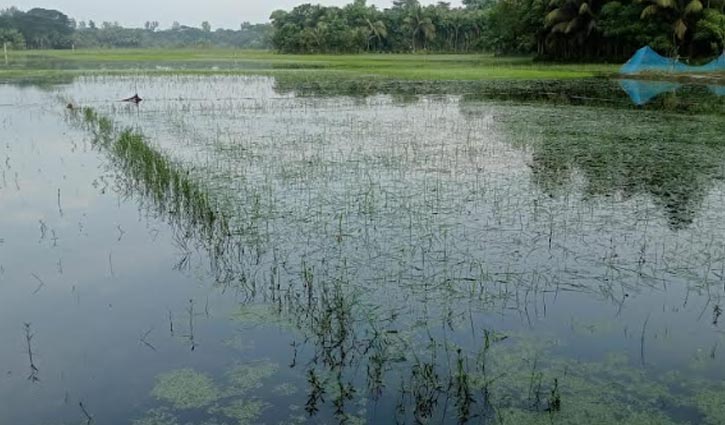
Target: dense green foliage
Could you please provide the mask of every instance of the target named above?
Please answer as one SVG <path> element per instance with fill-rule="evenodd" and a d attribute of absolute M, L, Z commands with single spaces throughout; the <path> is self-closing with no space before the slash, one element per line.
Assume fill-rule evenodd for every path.
<path fill-rule="evenodd" d="M 299 5 L 290 11 L 275 11 L 271 17 L 274 28 L 273 44 L 278 51 L 290 53 L 394 52 L 482 52 L 537 54 L 543 57 L 562 59 L 626 58 L 638 48 L 648 44 L 663 53 L 696 56 L 709 56 L 721 52 L 725 42 L 725 0 L 709 0 L 706 5 L 699 0 L 465 0 L 463 7 L 451 7 L 449 3 L 441 2 L 435 5 L 423 6 L 416 0 L 395 0 L 391 8 L 380 10 L 363 0 L 356 0 L 342 8 L 308 4 Z"/>
<path fill-rule="evenodd" d="M 15 8 L 11 8 L 4 10 L 0 10 L 0 43 L 8 42 L 11 48 L 17 49 L 26 47 L 35 48 L 70 48 L 72 44 L 75 23 L 66 15 L 58 11 L 36 8 L 23 12 Z"/>
<path fill-rule="evenodd" d="M 220 29 L 213 30 L 207 21 L 201 23 L 200 28 L 185 26 L 175 22 L 169 30 L 159 30 L 159 23 L 155 21 L 146 22 L 143 28 L 125 28 L 114 22 L 104 22 L 99 25 L 92 21 L 84 22 L 77 22 L 61 12 L 37 8 L 24 12 L 14 8 L 0 10 L 0 44 L 7 42 L 10 49 L 32 48 L 37 49 L 100 48 L 140 48 L 225 47 L 265 49 L 269 47 L 271 25 L 243 23 L 238 30 Z"/>
<path fill-rule="evenodd" d="M 24 12 L 12 7 L 0 12 L 0 43 L 6 43 L 11 49 L 34 48 L 147 48 L 226 47 L 260 49 L 274 47 L 278 52 L 289 53 L 434 52 L 448 53 L 492 52 L 502 54 L 533 54 L 541 58 L 571 60 L 623 60 L 645 44 L 664 54 L 686 56 L 693 58 L 713 56 L 725 49 L 725 0 L 636 0 L 463 0 L 463 7 L 453 7 L 446 1 L 424 7 L 418 0 L 394 0 L 392 7 L 382 10 L 364 0 L 354 0 L 343 7 L 302 4 L 289 11 L 278 10 L 271 15 L 271 24 L 243 23 L 238 30 L 215 29 L 206 20 L 197 28 L 174 23 L 170 29 L 160 30 L 157 21 L 147 21 L 143 28 L 125 28 L 114 22 L 76 22 L 61 12 L 37 8 Z"/>
<path fill-rule="evenodd" d="M 213 47 L 225 47 L 259 49 L 269 48 L 270 26 L 266 24 L 257 24 L 243 23 L 238 30 L 218 29 L 212 31 L 211 26 L 208 22 L 204 21 L 199 28 L 182 25 L 175 23 L 169 30 L 158 30 L 158 22 L 147 22 L 143 28 L 125 28 L 115 23 L 105 22 L 99 27 L 91 21 L 87 23 L 81 22 L 75 33 L 76 47 L 85 48 L 113 47 L 120 48 L 154 48 Z"/>

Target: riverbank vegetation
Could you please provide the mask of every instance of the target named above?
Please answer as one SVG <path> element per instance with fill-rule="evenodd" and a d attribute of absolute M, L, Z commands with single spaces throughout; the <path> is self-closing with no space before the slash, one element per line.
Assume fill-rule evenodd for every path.
<path fill-rule="evenodd" d="M 533 54 L 543 58 L 569 60 L 616 59 L 628 58 L 637 48 L 648 45 L 663 53 L 686 55 L 693 57 L 715 55 L 722 51 L 725 38 L 725 2 L 718 0 L 702 3 L 698 0 L 463 0 L 464 6 L 459 8 L 443 2 L 423 7 L 418 0 L 395 0 L 390 8 L 380 10 L 362 0 L 355 0 L 343 8 L 304 4 L 289 11 L 277 11 L 272 14 L 273 44 L 277 50 L 290 53 L 333 53 L 371 51 L 380 52 L 494 52 L 502 54 Z"/>
<path fill-rule="evenodd" d="M 273 49 L 282 53 L 317 54 L 398 53 L 492 53 L 500 55 L 524 55 L 551 60 L 578 61 L 622 61 L 643 45 L 649 45 L 662 54 L 696 59 L 718 55 L 725 47 L 725 0 L 595 0 L 465 0 L 460 8 L 445 2 L 424 6 L 417 0 L 395 0 L 390 8 L 380 9 L 364 0 L 354 0 L 344 7 L 329 7 L 307 3 L 288 10 L 279 10 L 272 13 L 270 23 L 254 24 L 242 23 L 238 29 L 214 29 L 207 20 L 195 27 L 174 22 L 169 29 L 160 29 L 159 22 L 150 20 L 141 28 L 125 28 L 114 22 L 76 21 L 59 11 L 36 8 L 25 12 L 13 7 L 0 11 L 0 43 L 6 43 L 12 49 L 129 48 L 158 48 L 227 47 L 251 49 Z"/>

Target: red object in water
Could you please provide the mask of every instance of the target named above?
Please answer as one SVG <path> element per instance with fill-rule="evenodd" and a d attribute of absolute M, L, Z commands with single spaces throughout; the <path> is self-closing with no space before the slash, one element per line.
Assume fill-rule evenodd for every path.
<path fill-rule="evenodd" d="M 133 95 L 135 96 L 121 100 L 124 102 L 131 102 L 136 104 L 140 103 L 143 99 L 138 96 L 138 94 Z"/>

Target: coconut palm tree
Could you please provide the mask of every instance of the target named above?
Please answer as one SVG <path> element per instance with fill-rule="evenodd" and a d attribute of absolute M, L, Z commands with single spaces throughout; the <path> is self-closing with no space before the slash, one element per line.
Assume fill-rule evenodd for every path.
<path fill-rule="evenodd" d="M 365 18 L 366 23 L 367 27 L 368 50 L 371 50 L 371 43 L 374 39 L 379 49 L 382 45 L 383 41 L 388 35 L 387 28 L 384 22 L 380 20 L 373 22 L 369 18 Z"/>
<path fill-rule="evenodd" d="M 419 39 L 423 38 L 423 47 L 425 48 L 426 43 L 435 39 L 436 35 L 436 28 L 431 18 L 424 15 L 423 10 L 424 9 L 419 6 L 412 9 L 410 14 L 404 18 L 404 22 L 410 32 L 411 40 L 411 47 L 414 52 L 416 51 Z"/>
<path fill-rule="evenodd" d="M 588 0 L 565 0 L 559 4 L 546 15 L 545 20 L 546 24 L 550 27 L 552 32 L 570 34 L 578 30 L 585 29 L 590 33 L 596 24 L 594 20 L 593 9 Z"/>
<path fill-rule="evenodd" d="M 673 30 L 673 46 L 676 54 L 679 47 L 684 41 L 689 30 L 695 26 L 695 19 L 703 10 L 703 3 L 699 0 L 638 0 L 638 2 L 648 5 L 642 10 L 641 18 L 645 19 L 652 16 L 662 16 L 671 22 Z"/>
<path fill-rule="evenodd" d="M 573 41 L 579 49 L 584 47 L 587 39 L 597 27 L 596 15 L 600 6 L 598 0 L 561 0 L 552 4 L 555 6 L 545 17 L 545 24 L 550 29 L 550 33 L 554 38 L 558 35 L 563 35 L 568 43 Z"/>

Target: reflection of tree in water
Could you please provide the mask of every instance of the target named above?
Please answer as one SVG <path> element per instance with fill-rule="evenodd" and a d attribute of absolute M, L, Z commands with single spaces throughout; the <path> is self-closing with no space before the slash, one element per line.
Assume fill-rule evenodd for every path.
<path fill-rule="evenodd" d="M 597 78 L 593 79 L 520 81 L 516 80 L 490 81 L 403 81 L 378 78 L 342 77 L 324 78 L 311 78 L 303 75 L 283 76 L 275 76 L 274 89 L 278 94 L 291 94 L 302 97 L 328 97 L 343 96 L 363 98 L 378 95 L 391 95 L 402 104 L 410 103 L 425 95 L 462 95 L 464 101 L 502 101 L 516 103 L 536 103 L 554 105 L 571 105 L 594 106 L 623 109 L 639 109 L 701 113 L 725 114 L 725 101 L 720 86 L 684 85 L 680 84 L 629 80 L 623 85 L 620 81 Z"/>
<path fill-rule="evenodd" d="M 672 228 L 677 229 L 685 227 L 692 223 L 703 200 L 714 181 L 724 178 L 725 144 L 720 140 L 725 131 L 725 122 L 717 115 L 675 115 L 660 113 L 640 113 L 602 108 L 559 109 L 555 113 L 549 109 L 527 108 L 504 113 L 499 120 L 513 140 L 531 150 L 533 179 L 542 190 L 551 196 L 570 192 L 577 173 L 581 173 L 585 181 L 584 193 L 589 196 L 607 196 L 619 194 L 625 197 L 647 194 L 663 209 Z"/>
<path fill-rule="evenodd" d="M 725 134 L 725 126 L 716 122 L 688 123 L 678 121 L 674 129 L 667 123 L 644 124 L 640 122 L 620 123 L 597 133 L 562 131 L 553 126 L 544 130 L 543 141 L 533 150 L 531 166 L 534 178 L 540 186 L 551 194 L 554 187 L 561 186 L 572 174 L 562 172 L 575 168 L 583 174 L 587 181 L 585 190 L 588 195 L 611 195 L 618 192 L 627 197 L 632 197 L 640 193 L 649 193 L 658 205 L 663 208 L 672 228 L 681 228 L 691 224 L 713 180 L 722 178 L 725 147 L 712 142 L 717 134 Z M 641 135 L 622 134 L 621 129 L 635 126 L 640 127 Z M 707 129 L 703 126 L 716 126 Z"/>
<path fill-rule="evenodd" d="M 390 95 L 401 104 L 417 101 L 418 95 L 461 94 L 464 114 L 469 103 L 497 101 L 551 105 L 577 105 L 580 109 L 570 110 L 571 116 L 551 114 L 552 110 L 529 110 L 502 117 L 509 130 L 527 140 L 534 133 L 542 140 L 533 144 L 532 172 L 537 183 L 551 195 L 571 181 L 573 170 L 580 170 L 587 179 L 586 194 L 591 195 L 610 195 L 618 193 L 629 198 L 643 192 L 651 194 L 656 203 L 664 209 L 672 228 L 677 229 L 690 225 L 712 181 L 723 176 L 722 162 L 725 145 L 718 141 L 725 132 L 725 98 L 717 86 L 692 85 L 638 80 L 619 81 L 598 79 L 535 81 L 461 81 L 457 82 L 393 81 L 382 79 L 322 79 L 313 81 L 294 77 L 276 77 L 275 88 L 278 92 L 300 96 L 341 96 L 364 97 L 379 94 Z M 631 111 L 638 109 L 652 110 L 652 114 L 642 115 Z M 664 115 L 669 112 L 681 112 L 700 115 Z M 600 109 L 588 109 L 583 106 L 594 106 Z"/>

